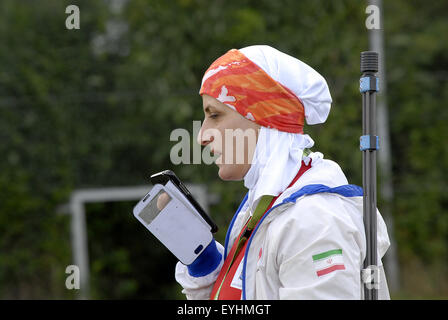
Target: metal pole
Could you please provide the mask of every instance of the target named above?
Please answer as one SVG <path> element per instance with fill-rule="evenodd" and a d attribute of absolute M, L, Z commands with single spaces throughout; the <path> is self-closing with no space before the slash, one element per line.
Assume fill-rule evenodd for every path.
<path fill-rule="evenodd" d="M 369 44 L 369 50 L 379 53 L 378 77 L 381 83 L 381 91 L 377 96 L 377 116 L 378 134 L 381 138 L 381 151 L 378 152 L 378 172 L 380 184 L 378 192 L 381 198 L 381 212 L 388 228 L 389 235 L 391 244 L 384 258 L 384 264 L 389 288 L 392 292 L 396 292 L 400 290 L 399 272 L 399 268 L 396 244 L 394 233 L 394 224 L 392 212 L 392 205 L 394 196 L 394 192 L 392 182 L 392 168 L 390 138 L 388 120 L 387 93 L 386 66 L 384 44 L 384 13 L 382 0 L 369 0 L 368 4 L 378 7 L 380 15 L 380 29 L 373 28 L 368 30 Z"/>
<path fill-rule="evenodd" d="M 362 93 L 363 107 L 363 134 L 360 140 L 360 148 L 363 152 L 363 187 L 364 193 L 363 202 L 364 222 L 366 238 L 366 255 L 364 265 L 363 276 L 367 275 L 370 276 L 370 281 L 363 281 L 364 287 L 364 298 L 367 300 L 378 300 L 378 293 L 373 272 L 377 272 L 377 222 L 376 205 L 377 201 L 376 196 L 376 151 L 379 146 L 378 137 L 376 134 L 376 103 L 375 96 L 378 89 L 378 79 L 375 75 L 378 70 L 378 53 L 371 51 L 361 52 L 361 68 L 362 76 L 360 80 L 360 92 Z"/>

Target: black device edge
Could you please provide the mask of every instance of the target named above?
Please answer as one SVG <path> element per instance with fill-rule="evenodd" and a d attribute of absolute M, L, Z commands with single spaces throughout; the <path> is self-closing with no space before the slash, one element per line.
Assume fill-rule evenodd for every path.
<path fill-rule="evenodd" d="M 157 184 L 161 184 L 165 185 L 169 180 L 177 187 L 180 192 L 182 192 L 198 212 L 211 228 L 211 232 L 215 234 L 218 230 L 218 227 L 203 209 L 200 205 L 194 198 L 186 187 L 175 174 L 172 170 L 167 170 L 151 175 L 150 178 L 151 182 L 153 185 Z"/>

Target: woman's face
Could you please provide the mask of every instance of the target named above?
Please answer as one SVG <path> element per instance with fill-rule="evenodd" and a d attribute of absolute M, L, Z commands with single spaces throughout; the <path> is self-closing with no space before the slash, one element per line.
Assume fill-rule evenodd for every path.
<path fill-rule="evenodd" d="M 197 139 L 199 144 L 204 146 L 209 145 L 210 149 L 212 153 L 219 156 L 215 162 L 219 168 L 218 176 L 223 180 L 242 180 L 250 168 L 258 137 L 259 125 L 245 118 L 240 114 L 209 95 L 202 95 L 204 112 L 205 118 Z"/>

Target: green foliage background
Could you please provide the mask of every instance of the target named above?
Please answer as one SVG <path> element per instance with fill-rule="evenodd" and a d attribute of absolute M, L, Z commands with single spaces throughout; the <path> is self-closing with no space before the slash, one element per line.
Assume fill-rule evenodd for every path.
<path fill-rule="evenodd" d="M 73 299 L 75 294 L 65 288 L 65 268 L 72 263 L 69 218 L 57 209 L 68 200 L 72 191 L 78 188 L 137 185 L 148 184 L 148 174 L 171 168 L 185 181 L 203 184 L 221 200 L 209 210 L 220 227 L 217 239 L 223 241 L 227 225 L 245 192 L 242 182 L 221 182 L 214 165 L 172 165 L 169 158 L 170 150 L 175 143 L 169 140 L 170 132 L 177 127 L 192 131 L 192 120 L 202 120 L 201 100 L 198 91 L 203 73 L 215 59 L 230 49 L 256 44 L 269 44 L 304 61 L 318 70 L 328 81 L 334 102 L 327 124 L 305 128 L 317 142 L 315 148 L 339 163 L 352 183 L 361 184 L 361 153 L 358 148 L 361 125 L 361 99 L 358 89 L 360 52 L 368 49 L 365 1 L 351 0 L 276 1 L 132 0 L 117 10 L 116 1 L 1 0 L 0 8 L 0 299 Z M 446 146 L 448 111 L 445 105 L 448 98 L 448 42 L 443 40 L 448 29 L 448 1 L 395 0 L 384 2 L 384 18 L 389 115 L 391 136 L 394 197 L 392 211 L 401 271 L 401 290 L 392 294 L 398 298 L 448 298 L 448 211 L 447 182 L 448 155 Z M 131 216 L 133 203 L 105 203 L 87 205 L 92 298 L 101 299 L 113 298 L 182 299 L 180 289 L 174 280 L 175 259 Z M 81 30 L 67 30 L 65 8 L 71 4 L 79 5 L 81 15 Z"/>

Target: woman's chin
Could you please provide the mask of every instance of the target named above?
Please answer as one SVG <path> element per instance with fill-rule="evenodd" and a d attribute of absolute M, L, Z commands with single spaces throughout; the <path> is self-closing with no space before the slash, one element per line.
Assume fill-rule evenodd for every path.
<path fill-rule="evenodd" d="M 227 165 L 219 164 L 218 166 L 219 168 L 218 175 L 222 180 L 227 181 L 239 181 L 243 179 L 245 174 L 247 170 L 243 170 L 245 169 L 240 166 L 242 165 Z"/>

